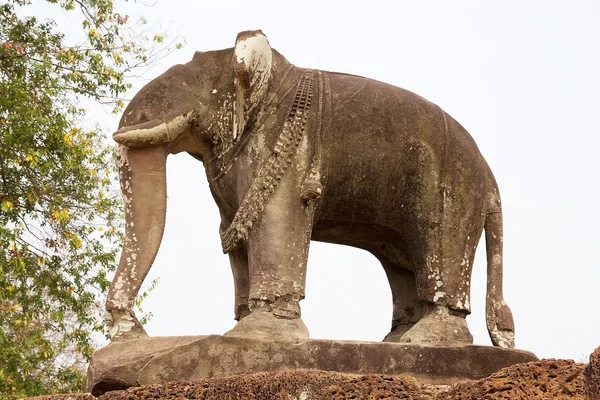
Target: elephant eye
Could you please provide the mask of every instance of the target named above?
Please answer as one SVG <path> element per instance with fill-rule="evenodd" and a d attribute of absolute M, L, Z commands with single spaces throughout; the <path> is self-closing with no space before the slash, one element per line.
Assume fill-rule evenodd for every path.
<path fill-rule="evenodd" d="M 136 122 L 141 123 L 142 123 L 150 121 L 146 113 L 145 112 L 141 112 L 139 116 L 139 121 Z"/>

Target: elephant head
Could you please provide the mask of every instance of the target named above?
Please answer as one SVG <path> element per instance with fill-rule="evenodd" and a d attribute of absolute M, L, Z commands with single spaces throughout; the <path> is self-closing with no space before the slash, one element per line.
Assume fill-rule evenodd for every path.
<path fill-rule="evenodd" d="M 118 158 L 121 187 L 125 206 L 126 226 L 125 244 L 107 302 L 107 315 L 112 337 L 144 335 L 143 329 L 136 320 L 132 310 L 134 299 L 158 252 L 165 224 L 166 202 L 166 155 L 185 151 L 202 161 L 212 158 L 216 152 L 232 147 L 250 129 L 261 111 L 276 66 L 287 64 L 286 60 L 271 49 L 266 37 L 259 31 L 239 33 L 234 49 L 196 53 L 190 63 L 173 67 L 144 87 L 133 99 L 125 110 L 113 139 L 118 143 Z"/>

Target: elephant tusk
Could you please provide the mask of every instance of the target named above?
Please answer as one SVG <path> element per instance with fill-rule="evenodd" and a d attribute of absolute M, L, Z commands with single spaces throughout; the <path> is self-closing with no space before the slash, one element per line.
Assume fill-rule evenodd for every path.
<path fill-rule="evenodd" d="M 131 148 L 152 146 L 156 144 L 169 143 L 176 139 L 182 133 L 189 129 L 194 118 L 195 114 L 191 111 L 180 115 L 167 122 L 157 119 L 144 123 L 122 128 L 113 134 L 113 139 L 118 143 Z"/>

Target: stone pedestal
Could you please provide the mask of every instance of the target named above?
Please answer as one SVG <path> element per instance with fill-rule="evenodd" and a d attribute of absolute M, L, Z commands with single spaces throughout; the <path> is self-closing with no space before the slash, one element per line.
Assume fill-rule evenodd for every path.
<path fill-rule="evenodd" d="M 437 384 L 451 384 L 459 381 L 481 379 L 507 366 L 537 360 L 534 354 L 525 351 L 486 346 L 428 347 L 422 345 L 368 342 L 317 340 L 307 340 L 291 342 L 259 340 L 212 335 L 208 336 L 156 337 L 115 342 L 97 351 L 92 357 L 88 371 L 87 390 L 96 395 L 112 390 L 171 381 L 193 381 L 208 378 L 217 378 L 259 372 L 269 372 L 304 369 L 359 374 L 405 375 L 414 377 L 424 383 Z"/>

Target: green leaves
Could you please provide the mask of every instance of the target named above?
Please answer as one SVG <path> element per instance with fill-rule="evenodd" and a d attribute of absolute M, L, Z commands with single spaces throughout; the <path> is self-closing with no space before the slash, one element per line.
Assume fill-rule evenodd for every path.
<path fill-rule="evenodd" d="M 65 46 L 63 33 L 54 22 L 20 15 L 15 6 L 33 6 L 41 1 L 9 0 L 0 5 L 0 154 L 0 398 L 9 400 L 27 396 L 82 390 L 86 362 L 94 349 L 93 332 L 103 334 L 103 298 L 109 286 L 107 274 L 115 269 L 117 252 L 122 239 L 122 206 L 118 191 L 113 149 L 103 141 L 105 134 L 96 129 L 85 128 L 81 123 L 85 115 L 80 100 L 85 97 L 111 105 L 116 113 L 125 105 L 120 97 L 129 87 L 127 75 L 177 44 L 164 44 L 164 36 L 160 34 L 147 36 L 136 31 L 126 15 L 118 14 L 111 0 L 46 0 L 67 12 L 81 15 L 85 42 L 75 46 Z"/>

